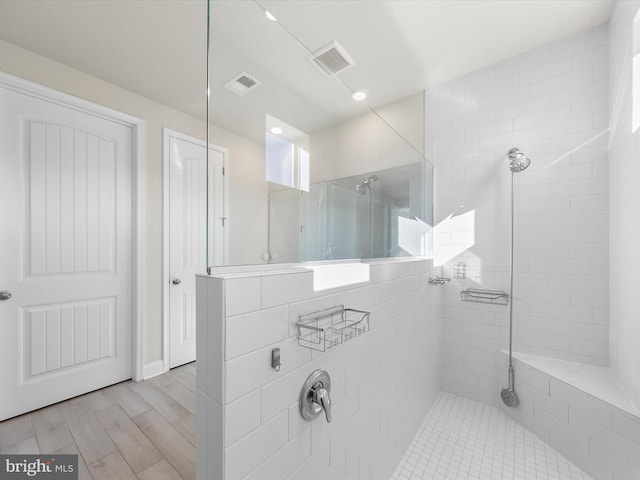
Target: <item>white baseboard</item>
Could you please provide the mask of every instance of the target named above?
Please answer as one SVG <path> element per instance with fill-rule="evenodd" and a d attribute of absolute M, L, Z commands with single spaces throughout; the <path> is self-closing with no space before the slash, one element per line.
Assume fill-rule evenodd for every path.
<path fill-rule="evenodd" d="M 144 380 L 166 373 L 164 366 L 164 362 L 162 360 L 158 360 L 144 365 L 143 370 L 143 378 Z"/>

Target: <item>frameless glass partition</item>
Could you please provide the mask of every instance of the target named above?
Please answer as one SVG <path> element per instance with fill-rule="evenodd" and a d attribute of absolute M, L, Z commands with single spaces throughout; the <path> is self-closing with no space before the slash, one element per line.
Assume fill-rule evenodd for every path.
<path fill-rule="evenodd" d="M 423 93 L 372 107 L 365 101 L 357 101 L 337 70 L 347 68 L 351 79 L 368 72 L 358 72 L 358 59 L 330 37 L 326 42 L 308 41 L 293 35 L 292 29 L 296 24 L 290 10 L 301 6 L 290 2 L 209 0 L 209 66 L 208 139 L 210 144 L 227 152 L 225 171 L 227 186 L 223 208 L 219 217 L 209 215 L 209 248 L 213 248 L 211 238 L 225 238 L 226 263 L 231 264 L 370 258 L 415 255 L 430 255 L 432 215 L 432 166 L 423 158 L 423 144 L 414 145 L 398 133 L 406 126 L 424 135 Z M 210 194 L 209 211 L 216 211 L 216 206 Z M 215 265 L 210 254 L 209 266 Z M 225 228 L 223 235 L 215 232 Z"/>

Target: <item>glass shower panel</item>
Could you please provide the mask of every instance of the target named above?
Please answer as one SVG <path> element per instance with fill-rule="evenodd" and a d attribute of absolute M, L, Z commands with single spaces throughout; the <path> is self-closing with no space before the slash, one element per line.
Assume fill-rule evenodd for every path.
<path fill-rule="evenodd" d="M 390 208 L 390 204 L 376 200 L 374 195 L 373 206 L 373 211 L 371 227 L 371 258 L 377 258 L 394 256 L 391 249 Z"/>
<path fill-rule="evenodd" d="M 357 235 L 356 226 L 356 206 L 357 194 L 353 191 L 348 190 L 337 185 L 329 183 L 328 188 L 329 194 L 327 224 L 327 250 L 331 253 L 326 259 L 351 259 L 360 258 L 357 253 L 357 246 L 356 239 Z"/>
<path fill-rule="evenodd" d="M 270 230 L 269 235 L 271 244 L 270 253 L 271 257 L 269 261 L 281 263 L 298 262 L 300 257 L 299 244 L 299 240 L 301 228 L 300 219 L 301 204 L 302 204 L 300 192 L 294 189 L 286 189 L 272 192 L 269 197 L 269 218 Z"/>
<path fill-rule="evenodd" d="M 301 261 L 323 259 L 327 258 L 326 225 L 326 208 L 327 188 L 327 184 L 316 184 L 310 186 L 308 193 L 302 192 L 301 196 L 301 208 L 299 214 L 301 228 L 300 229 L 299 243 L 300 257 Z"/>

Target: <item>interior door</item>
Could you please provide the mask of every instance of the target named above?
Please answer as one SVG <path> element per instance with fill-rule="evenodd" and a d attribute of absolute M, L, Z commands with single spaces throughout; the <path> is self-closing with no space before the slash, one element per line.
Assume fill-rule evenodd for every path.
<path fill-rule="evenodd" d="M 0 85 L 0 203 L 2 210 L 0 229 L 0 349 L 2 353 L 0 365 L 0 420 L 131 378 L 132 360 L 132 127 Z"/>
<path fill-rule="evenodd" d="M 206 273 L 207 261 L 207 245 L 209 245 L 210 264 L 222 265 L 224 239 L 223 234 L 223 181 L 224 151 L 212 148 L 209 151 L 209 182 L 207 182 L 207 168 L 204 142 L 169 132 L 169 237 L 169 367 L 172 368 L 196 360 L 195 275 Z M 207 188 L 209 188 L 209 207 L 207 210 Z M 209 217 L 209 231 L 207 236 L 207 213 Z"/>

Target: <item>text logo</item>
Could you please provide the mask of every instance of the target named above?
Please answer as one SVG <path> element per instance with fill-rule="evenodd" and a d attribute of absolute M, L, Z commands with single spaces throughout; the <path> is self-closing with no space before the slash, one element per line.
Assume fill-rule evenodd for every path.
<path fill-rule="evenodd" d="M 35 479 L 58 480 L 78 480 L 78 455 L 0 455 L 0 480 L 24 480 Z"/>

